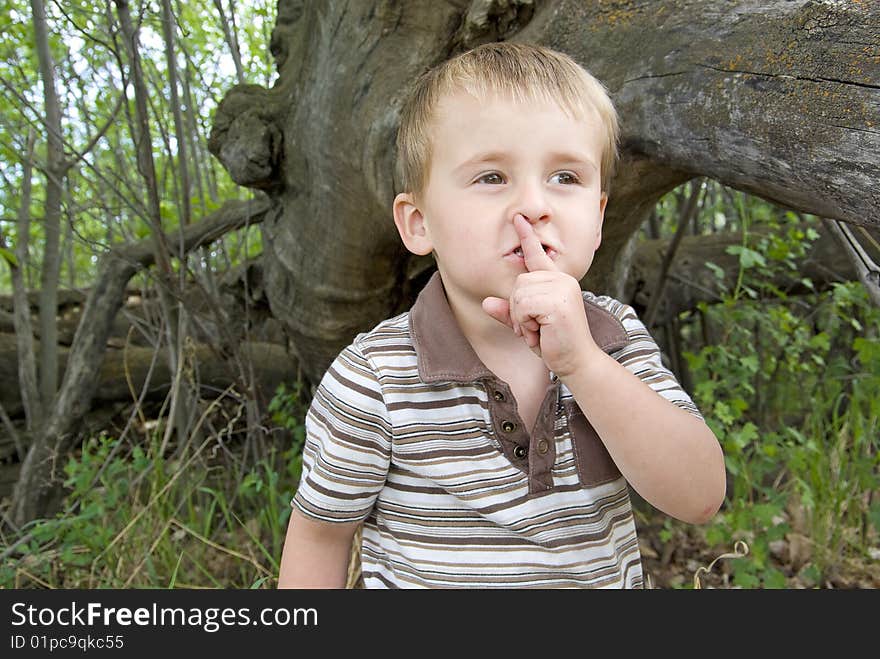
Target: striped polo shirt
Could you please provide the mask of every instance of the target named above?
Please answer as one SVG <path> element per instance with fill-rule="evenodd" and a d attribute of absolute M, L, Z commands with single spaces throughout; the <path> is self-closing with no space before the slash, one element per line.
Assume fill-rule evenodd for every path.
<path fill-rule="evenodd" d="M 384 321 L 356 338 L 333 362 L 317 389 L 307 416 L 302 478 L 292 503 L 307 516 L 332 523 L 363 520 L 362 569 L 365 588 L 475 588 L 642 587 L 643 573 L 627 485 L 598 436 L 564 384 L 551 374 L 535 425 L 529 433 L 519 418 L 512 390 L 483 364 L 459 328 L 450 308 L 439 275 L 435 273 L 409 312 Z M 598 345 L 664 397 L 699 417 L 699 412 L 661 361 L 657 346 L 631 308 L 611 298 L 583 292 L 589 327 Z"/>

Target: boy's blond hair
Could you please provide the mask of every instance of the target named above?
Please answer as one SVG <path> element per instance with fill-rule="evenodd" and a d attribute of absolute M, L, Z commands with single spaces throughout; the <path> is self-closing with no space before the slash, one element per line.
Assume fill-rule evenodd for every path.
<path fill-rule="evenodd" d="M 420 76 L 403 107 L 397 139 L 397 163 L 399 179 L 404 191 L 418 194 L 422 192 L 427 182 L 431 159 L 431 126 L 438 103 L 445 96 L 460 90 L 481 97 L 493 94 L 506 94 L 518 101 L 554 101 L 576 119 L 587 118 L 592 110 L 596 112 L 606 130 L 601 161 L 601 189 L 607 193 L 618 157 L 617 145 L 619 133 L 617 113 L 604 86 L 568 55 L 544 47 L 508 42 L 484 44 L 444 62 Z"/>

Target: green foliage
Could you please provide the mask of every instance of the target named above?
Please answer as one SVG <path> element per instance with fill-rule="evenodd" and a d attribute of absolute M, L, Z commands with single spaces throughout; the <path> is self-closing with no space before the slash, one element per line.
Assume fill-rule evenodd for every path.
<path fill-rule="evenodd" d="M 304 424 L 310 398 L 305 390 L 305 384 L 301 381 L 297 381 L 289 388 L 284 384 L 279 385 L 275 395 L 268 405 L 268 409 L 273 421 L 276 425 L 289 431 L 292 438 L 292 442 L 289 452 L 289 458 L 286 462 L 288 471 L 288 477 L 295 483 L 299 482 L 302 469 L 302 450 L 304 446 L 306 437 Z"/>
<path fill-rule="evenodd" d="M 122 588 L 127 587 L 189 587 L 206 585 L 219 588 L 274 588 L 290 510 L 290 502 L 299 479 L 304 432 L 302 424 L 307 403 L 298 386 L 289 391 L 281 388 L 272 403 L 274 417 L 279 420 L 279 443 L 269 447 L 264 456 L 238 478 L 230 478 L 230 466 L 210 457 L 220 447 L 217 439 L 208 439 L 191 453 L 168 457 L 160 451 L 161 436 L 151 436 L 147 448 L 127 445 L 104 434 L 86 441 L 80 453 L 65 464 L 67 494 L 64 503 L 64 513 L 34 522 L 22 532 L 28 539 L 22 558 L 7 558 L 0 567 L 0 587 Z"/>
<path fill-rule="evenodd" d="M 695 385 L 694 398 L 723 447 L 731 484 L 726 505 L 706 531 L 708 541 L 723 548 L 745 538 L 751 549 L 749 557 L 734 561 L 734 584 L 743 587 L 785 588 L 789 576 L 818 585 L 850 560 L 864 558 L 872 538 L 877 538 L 876 502 L 871 503 L 871 493 L 880 489 L 880 414 L 880 350 L 877 339 L 880 315 L 859 283 L 835 284 L 831 290 L 794 299 L 770 283 L 780 271 L 812 290 L 814 286 L 797 274 L 796 260 L 818 236 L 814 227 L 789 214 L 768 221 L 772 234 L 746 235 L 742 244 L 727 250 L 739 257 L 739 271 L 735 287 L 722 290 L 721 304 L 700 304 L 701 321 L 720 334 L 709 344 L 685 354 Z M 773 543 L 805 537 L 808 549 L 799 575 L 785 575 L 771 558 Z M 722 285 L 723 271 L 707 263 Z"/>
<path fill-rule="evenodd" d="M 145 220 L 145 190 L 136 165 L 135 146 L 130 127 L 134 101 L 130 91 L 119 112 L 113 115 L 129 67 L 112 7 L 77 1 L 65 3 L 44 3 L 61 110 L 65 155 L 77 161 L 66 178 L 62 212 L 63 222 L 71 227 L 69 236 L 63 231 L 61 286 L 86 287 L 93 281 L 99 257 L 108 247 L 150 237 L 151 228 Z M 139 45 L 150 97 L 150 127 L 165 232 L 172 232 L 182 225 L 182 200 L 186 193 L 192 205 L 193 221 L 198 221 L 227 200 L 248 197 L 250 193 L 236 185 L 205 146 L 218 101 L 239 80 L 214 2 L 202 1 L 171 4 L 175 15 L 178 86 L 184 116 L 191 118 L 182 136 L 174 135 L 169 78 L 158 5 L 131 6 L 133 21 L 140 26 Z M 46 183 L 40 167 L 46 160 L 45 110 L 30 3 L 25 0 L 0 1 L 0 124 L 5 128 L 0 135 L 0 228 L 11 250 L 21 240 L 15 220 L 21 201 L 23 166 L 29 129 L 34 128 L 37 136 L 30 208 L 29 257 L 24 274 L 30 288 L 37 288 L 44 246 L 42 222 Z M 245 81 L 270 86 L 277 75 L 268 45 L 278 3 L 272 0 L 235 3 L 235 25 Z M 242 229 L 215 242 L 203 255 L 211 266 L 226 268 L 258 254 L 261 248 L 259 231 Z M 178 140 L 188 144 L 191 190 L 180 190 Z M 4 264 L 0 269 L 0 293 L 8 293 L 11 286 L 9 270 Z M 107 130 L 82 159 L 75 158 L 105 126 Z M 190 98 L 183 93 L 183 81 L 189 80 Z"/>

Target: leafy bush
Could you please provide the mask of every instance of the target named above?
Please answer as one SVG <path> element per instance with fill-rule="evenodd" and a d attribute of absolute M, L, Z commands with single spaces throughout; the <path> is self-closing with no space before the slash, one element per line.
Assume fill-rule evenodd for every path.
<path fill-rule="evenodd" d="M 800 583 L 820 585 L 849 560 L 864 557 L 878 530 L 878 505 L 870 495 L 878 490 L 880 456 L 880 349 L 876 337 L 880 315 L 859 283 L 835 284 L 831 290 L 795 299 L 769 284 L 780 269 L 810 289 L 813 284 L 797 275 L 796 260 L 819 234 L 792 214 L 774 223 L 772 235 L 748 236 L 743 243 L 728 250 L 739 257 L 739 275 L 734 288 L 722 291 L 722 303 L 700 306 L 701 321 L 719 333 L 711 344 L 684 354 L 695 382 L 694 398 L 723 447 L 730 481 L 727 504 L 707 531 L 707 540 L 724 548 L 743 538 L 751 547 L 750 557 L 733 562 L 735 584 L 744 587 L 786 587 L 790 577 L 797 576 Z M 775 546 L 789 551 L 788 561 L 799 574 L 785 574 L 771 558 Z M 719 277 L 721 287 L 723 272 L 707 263 Z"/>

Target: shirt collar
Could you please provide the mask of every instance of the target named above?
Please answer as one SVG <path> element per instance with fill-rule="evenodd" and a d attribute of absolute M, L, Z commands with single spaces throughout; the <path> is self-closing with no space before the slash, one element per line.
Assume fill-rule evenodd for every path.
<path fill-rule="evenodd" d="M 462 332 L 450 308 L 439 272 L 435 272 L 419 295 L 410 312 L 409 319 L 410 331 L 417 356 L 419 374 L 423 382 L 455 381 L 460 382 L 471 382 L 495 376 L 481 361 Z M 619 350 L 628 343 L 627 333 L 619 319 L 609 312 L 591 302 L 584 300 L 584 306 L 590 330 L 594 340 L 601 349 L 609 353 Z"/>

